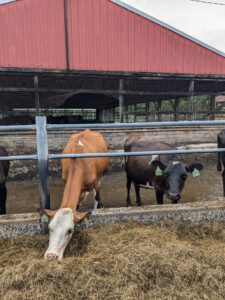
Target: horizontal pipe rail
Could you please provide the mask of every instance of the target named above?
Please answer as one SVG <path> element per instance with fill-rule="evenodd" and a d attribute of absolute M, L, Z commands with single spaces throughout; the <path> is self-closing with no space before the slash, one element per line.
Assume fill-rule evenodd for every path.
<path fill-rule="evenodd" d="M 142 156 L 163 155 L 183 154 L 204 153 L 210 153 L 225 152 L 225 148 L 216 148 L 214 149 L 203 149 L 183 150 L 161 150 L 163 151 L 158 150 L 152 151 L 132 152 L 119 152 L 103 153 L 99 153 L 69 154 L 49 154 L 48 158 L 50 159 L 67 158 L 81 158 L 102 157 L 117 157 L 138 156 Z"/>
<path fill-rule="evenodd" d="M 160 122 L 151 122 L 129 123 L 113 123 L 91 124 L 47 124 L 47 129 L 77 129 L 98 128 L 109 128 L 132 127 L 165 127 L 169 126 L 173 127 L 186 126 L 208 126 L 221 125 L 225 125 L 225 120 L 216 120 L 214 121 L 182 121 Z M 36 125 L 8 125 L 6 126 L 0 126 L 0 132 L 3 131 L 35 131 L 36 129 Z"/>
<path fill-rule="evenodd" d="M 47 129 L 78 129 L 97 128 L 110 128 L 131 127 L 165 127 L 169 126 L 173 127 L 186 126 L 210 126 L 221 125 L 225 125 L 225 120 L 216 120 L 214 121 L 180 121 L 160 122 L 150 122 L 130 123 L 112 123 L 92 124 L 47 124 Z M 0 129 L 1 131 L 1 126 Z"/>
<path fill-rule="evenodd" d="M 29 131 L 34 130 L 32 131 L 36 130 L 36 125 L 8 125 L 6 126 L 0 126 L 0 132 L 3 131 Z"/>
<path fill-rule="evenodd" d="M 37 160 L 38 158 L 38 156 L 36 155 L 19 155 L 17 156 L 4 156 L 0 157 L 0 162 L 1 160 L 3 161 L 8 160 L 12 161 L 17 160 Z"/>
<path fill-rule="evenodd" d="M 102 157 L 118 157 L 137 156 L 141 156 L 162 155 L 184 154 L 203 153 L 210 153 L 225 152 L 225 148 L 216 148 L 214 149 L 204 149 L 182 150 L 158 150 L 152 151 L 130 152 L 124 152 L 94 153 L 90 153 L 68 154 L 50 154 L 48 155 L 48 159 L 72 158 L 81 158 Z M 37 155 L 21 155 L 19 156 L 4 156 L 0 157 L 0 161 L 3 160 L 37 160 Z"/>

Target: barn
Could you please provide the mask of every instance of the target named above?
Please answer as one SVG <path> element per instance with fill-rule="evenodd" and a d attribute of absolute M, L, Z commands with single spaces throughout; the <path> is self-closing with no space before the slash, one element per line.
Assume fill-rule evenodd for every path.
<path fill-rule="evenodd" d="M 33 123 L 35 115 L 47 115 L 49 123 L 124 122 L 197 119 L 214 119 L 220 105 L 215 109 L 215 97 L 225 93 L 225 53 L 218 50 L 130 6 L 119 0 L 6 0 L 0 7 L 0 111 L 0 124 Z"/>

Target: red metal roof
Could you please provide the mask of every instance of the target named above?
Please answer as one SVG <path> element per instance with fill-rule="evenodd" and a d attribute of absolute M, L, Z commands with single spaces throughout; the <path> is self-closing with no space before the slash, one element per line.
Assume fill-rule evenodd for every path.
<path fill-rule="evenodd" d="M 198 74 L 206 74 L 225 75 L 225 54 L 214 49 L 174 29 L 159 21 L 132 8 L 118 0 L 67 0 L 68 6 L 68 33 L 69 55 L 69 66 L 71 70 L 143 72 Z M 49 69 L 66 69 L 66 57 L 64 11 L 64 0 L 18 0 L 0 7 L 0 67 L 44 68 Z"/>

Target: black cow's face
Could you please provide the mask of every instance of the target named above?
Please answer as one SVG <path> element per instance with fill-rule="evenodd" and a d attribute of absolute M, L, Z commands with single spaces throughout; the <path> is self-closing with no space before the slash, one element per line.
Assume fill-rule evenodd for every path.
<path fill-rule="evenodd" d="M 200 164 L 196 163 L 192 164 L 189 166 L 186 165 L 181 162 L 175 162 L 169 165 L 166 165 L 159 161 L 152 161 L 151 166 L 156 170 L 161 170 L 161 173 L 158 174 L 158 176 L 162 176 L 164 183 L 163 181 L 165 192 L 165 193 L 169 199 L 170 199 L 173 204 L 176 204 L 181 197 L 181 193 L 184 187 L 186 179 L 187 179 L 187 172 L 194 172 L 192 171 L 198 172 L 202 170 L 203 166 Z M 157 172 L 156 175 L 157 177 Z"/>
<path fill-rule="evenodd" d="M 167 166 L 164 170 L 163 172 L 163 176 L 165 187 L 165 192 L 167 196 L 171 201 L 173 203 L 177 203 L 178 201 L 181 197 L 181 193 L 184 187 L 187 176 L 187 173 L 185 168 L 183 164 L 179 162 L 179 163 L 172 165 Z"/>

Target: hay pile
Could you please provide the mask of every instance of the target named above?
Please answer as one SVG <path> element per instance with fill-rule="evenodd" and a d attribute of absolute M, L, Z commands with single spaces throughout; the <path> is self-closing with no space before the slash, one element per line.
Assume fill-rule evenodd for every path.
<path fill-rule="evenodd" d="M 149 226 L 132 223 L 126 223 L 118 225 L 109 225 L 94 229 L 81 230 L 75 234 L 65 254 L 65 259 L 61 262 L 47 262 L 42 259 L 48 242 L 48 237 L 31 237 L 8 241 L 0 241 L 0 299 L 105 299 L 221 299 L 225 299 L 225 225 L 216 223 L 198 226 L 190 226 L 179 223 L 166 223 L 155 226 Z"/>

